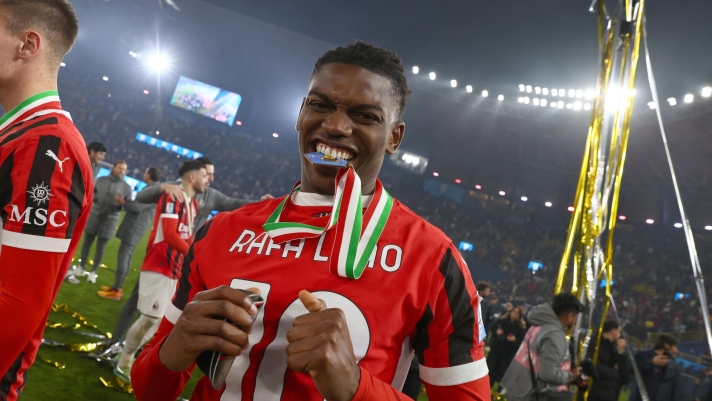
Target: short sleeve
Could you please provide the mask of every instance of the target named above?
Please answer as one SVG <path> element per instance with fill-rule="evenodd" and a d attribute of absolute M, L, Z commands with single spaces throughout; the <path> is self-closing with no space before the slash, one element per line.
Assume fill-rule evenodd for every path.
<path fill-rule="evenodd" d="M 88 201 L 85 196 L 87 184 L 75 153 L 67 141 L 57 136 L 43 135 L 29 137 L 17 146 L 11 155 L 6 158 L 1 168 L 10 168 L 9 174 L 10 180 L 0 183 L 0 199 L 2 223 L 2 245 L 23 249 L 63 253 L 68 250 L 76 222 L 82 209 Z M 0 178 L 9 177 L 5 172 L 0 172 Z"/>
<path fill-rule="evenodd" d="M 416 327 L 416 334 L 413 341 L 413 347 L 418 356 L 420 364 L 420 377 L 424 382 L 439 386 L 451 386 L 470 382 L 486 376 L 488 371 L 484 357 L 483 342 L 485 335 L 483 324 L 480 315 L 480 305 L 478 296 L 468 268 L 457 250 L 450 243 L 431 281 L 431 290 L 428 303 L 422 316 Z"/>

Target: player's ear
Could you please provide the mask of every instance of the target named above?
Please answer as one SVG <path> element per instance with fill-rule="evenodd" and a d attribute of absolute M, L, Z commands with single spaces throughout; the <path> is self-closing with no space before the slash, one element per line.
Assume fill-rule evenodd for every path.
<path fill-rule="evenodd" d="M 396 152 L 402 142 L 404 135 L 405 127 L 405 123 L 399 119 L 398 121 L 394 123 L 389 133 L 386 145 L 386 151 L 388 154 L 392 154 Z"/>
<path fill-rule="evenodd" d="M 22 34 L 22 38 L 23 42 L 20 48 L 18 53 L 18 57 L 22 59 L 27 60 L 37 55 L 42 47 L 44 46 L 44 39 L 35 31 L 27 31 Z"/>

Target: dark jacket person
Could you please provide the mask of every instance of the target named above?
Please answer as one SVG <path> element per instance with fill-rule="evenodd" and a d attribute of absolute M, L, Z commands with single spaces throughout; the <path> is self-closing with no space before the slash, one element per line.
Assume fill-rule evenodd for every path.
<path fill-rule="evenodd" d="M 656 341 L 654 348 L 637 352 L 635 356 L 635 360 L 641 375 L 650 400 L 653 401 L 676 401 L 680 399 L 680 385 L 681 371 L 674 359 L 674 355 L 678 352 L 676 339 L 668 335 L 660 335 Z M 632 401 L 638 401 L 642 400 L 641 394 L 634 380 L 633 386 L 629 400 Z"/>
<path fill-rule="evenodd" d="M 487 358 L 487 362 L 490 373 L 490 383 L 500 382 L 510 363 L 516 354 L 526 331 L 526 324 L 523 319 L 522 309 L 518 307 L 512 309 L 495 322 L 492 326 L 492 337 L 490 341 L 490 351 Z"/>
<path fill-rule="evenodd" d="M 622 386 L 628 382 L 630 375 L 630 365 L 629 360 L 625 352 L 625 341 L 622 337 L 619 325 L 616 321 L 610 320 L 604 323 L 602 336 L 599 347 L 598 360 L 596 366 L 598 374 L 598 380 L 594 380 L 591 387 L 588 398 L 589 401 L 601 401 L 618 400 Z M 588 347 L 587 357 L 593 361 L 594 347 Z M 591 344 L 595 344 L 596 339 L 593 337 Z"/>

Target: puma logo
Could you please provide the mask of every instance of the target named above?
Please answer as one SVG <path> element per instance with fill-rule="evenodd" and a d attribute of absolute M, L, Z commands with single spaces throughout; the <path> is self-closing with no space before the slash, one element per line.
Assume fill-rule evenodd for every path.
<path fill-rule="evenodd" d="M 47 150 L 46 155 L 50 157 L 56 161 L 58 164 L 59 162 L 60 172 L 63 172 L 63 169 L 62 164 L 69 159 L 68 157 L 62 160 L 60 160 L 52 150 Z"/>

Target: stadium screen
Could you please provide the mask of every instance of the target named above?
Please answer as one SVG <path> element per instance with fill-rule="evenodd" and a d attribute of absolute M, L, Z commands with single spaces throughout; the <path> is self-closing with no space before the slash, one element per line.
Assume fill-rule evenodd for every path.
<path fill-rule="evenodd" d="M 232 126 L 242 98 L 241 95 L 195 80 L 182 76 L 179 79 L 170 104 L 202 115 Z"/>
<path fill-rule="evenodd" d="M 459 250 L 468 252 L 472 252 L 474 248 L 474 244 L 462 241 L 459 244 L 458 248 Z"/>
<path fill-rule="evenodd" d="M 529 270 L 532 270 L 532 272 L 535 272 L 543 268 L 544 267 L 543 262 L 533 260 L 529 262 L 528 267 Z"/>
<path fill-rule="evenodd" d="M 679 293 L 675 293 L 674 298 L 675 301 L 681 300 L 685 298 L 689 298 L 690 296 L 690 294 L 678 292 Z"/>
<path fill-rule="evenodd" d="M 607 280 L 603 279 L 600 281 L 599 288 L 605 288 L 606 286 L 606 281 Z M 612 287 L 615 283 L 615 279 L 611 281 L 611 285 Z"/>
<path fill-rule="evenodd" d="M 136 194 L 148 185 L 146 183 L 135 178 L 125 175 L 124 178 L 125 182 L 128 183 L 131 188 L 133 193 L 132 200 L 135 199 Z M 102 167 L 97 174 L 96 179 L 100 177 L 107 176 L 112 172 L 109 169 Z"/>

